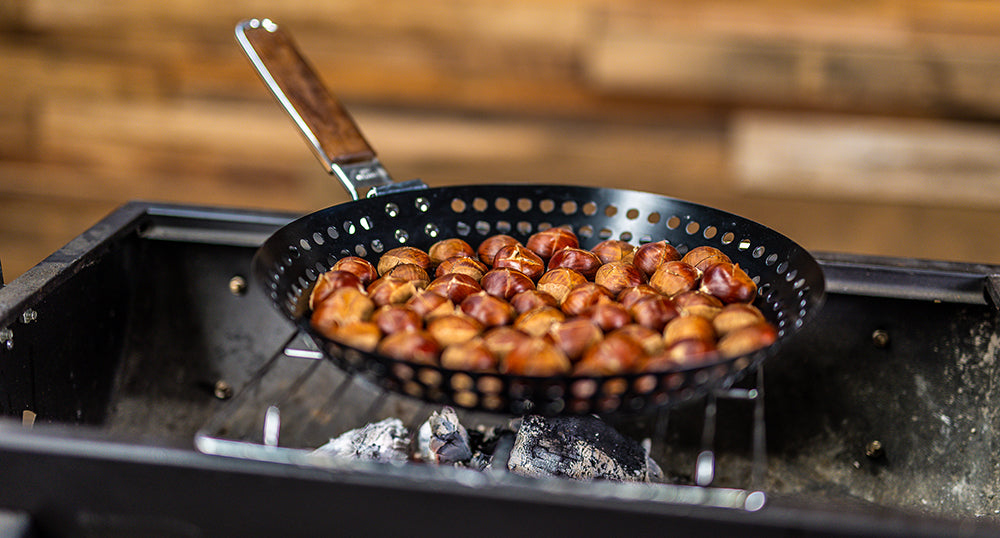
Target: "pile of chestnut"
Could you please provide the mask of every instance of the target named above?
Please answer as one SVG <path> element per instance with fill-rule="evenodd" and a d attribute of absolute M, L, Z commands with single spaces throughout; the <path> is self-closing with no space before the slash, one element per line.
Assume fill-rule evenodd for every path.
<path fill-rule="evenodd" d="M 311 326 L 325 337 L 345 345 L 414 363 L 435 365 L 454 370 L 536 376 L 573 375 L 598 376 L 680 369 L 748 353 L 775 342 L 778 332 L 752 303 L 758 291 L 755 282 L 720 250 L 707 246 L 694 248 L 683 256 L 665 240 L 636 247 L 622 240 L 607 239 L 589 250 L 580 249 L 578 238 L 568 229 L 556 227 L 532 234 L 524 244 L 508 235 L 493 235 L 474 248 L 462 239 L 444 239 L 423 250 L 405 245 L 383 253 L 376 266 L 359 257 L 344 257 L 318 279 L 310 294 Z"/>

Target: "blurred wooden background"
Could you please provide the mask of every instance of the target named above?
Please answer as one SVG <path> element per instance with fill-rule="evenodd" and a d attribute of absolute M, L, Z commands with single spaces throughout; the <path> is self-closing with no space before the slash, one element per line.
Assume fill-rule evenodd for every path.
<path fill-rule="evenodd" d="M 419 177 L 431 184 L 546 181 L 619 186 L 662 193 L 724 208 L 770 225 L 812 249 L 1000 264 L 1000 3 L 969 0 L 877 0 L 873 1 L 717 0 L 686 2 L 651 0 L 370 0 L 209 2 L 133 0 L 5 0 L 0 3 L 0 237 L 0 259 L 9 281 L 128 199 L 143 199 L 309 212 L 347 199 L 342 189 L 327 177 L 238 50 L 232 28 L 243 17 L 270 17 L 289 29 L 329 86 L 343 99 L 396 179 Z"/>

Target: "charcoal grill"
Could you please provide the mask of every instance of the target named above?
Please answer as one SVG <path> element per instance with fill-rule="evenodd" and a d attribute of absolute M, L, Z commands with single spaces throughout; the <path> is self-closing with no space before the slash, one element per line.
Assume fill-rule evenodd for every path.
<path fill-rule="evenodd" d="M 323 359 L 275 310 L 247 273 L 253 253 L 266 238 L 295 217 L 289 214 L 134 202 L 122 207 L 0 291 L 0 530 L 24 536 L 103 535 L 197 536 L 223 534 L 342 533 L 440 535 L 443 509 L 448 527 L 486 534 L 654 533 L 667 529 L 690 536 L 788 536 L 992 536 L 1000 532 L 1000 457 L 997 450 L 997 305 L 1000 266 L 817 253 L 827 279 L 827 302 L 816 319 L 764 366 L 735 385 L 659 414 L 622 419 L 613 426 L 635 439 L 649 438 L 669 483 L 649 485 L 528 478 L 421 464 L 392 465 L 322 461 L 309 455 L 312 448 L 347 429 L 392 415 L 412 424 L 434 408 L 350 376 Z M 488 424 L 496 415 L 470 412 L 462 420 Z"/>

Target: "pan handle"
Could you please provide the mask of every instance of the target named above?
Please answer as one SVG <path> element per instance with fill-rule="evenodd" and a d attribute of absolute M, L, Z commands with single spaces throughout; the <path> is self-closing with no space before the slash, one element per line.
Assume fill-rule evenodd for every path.
<path fill-rule="evenodd" d="M 327 171 L 337 176 L 354 200 L 359 199 L 359 192 L 369 189 L 369 195 L 375 194 L 373 187 L 394 185 L 391 178 L 378 160 L 376 154 L 344 107 L 323 84 L 314 70 L 301 54 L 290 36 L 269 19 L 250 19 L 237 24 L 236 37 L 242 48 L 265 83 L 305 137 L 310 146 Z"/>

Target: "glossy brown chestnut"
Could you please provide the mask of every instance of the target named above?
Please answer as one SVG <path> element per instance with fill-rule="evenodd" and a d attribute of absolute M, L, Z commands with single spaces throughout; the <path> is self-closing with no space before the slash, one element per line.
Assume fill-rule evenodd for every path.
<path fill-rule="evenodd" d="M 356 348 L 364 351 L 371 352 L 375 350 L 377 345 L 382 337 L 382 331 L 377 327 L 375 323 L 370 322 L 354 322 L 343 325 L 336 325 L 329 328 L 329 330 L 321 333 L 326 337 L 341 344 Z"/>
<path fill-rule="evenodd" d="M 509 268 L 519 271 L 527 276 L 533 281 L 538 279 L 544 272 L 545 266 L 541 258 L 525 246 L 518 244 L 503 247 L 497 251 L 492 264 L 493 268 Z"/>
<path fill-rule="evenodd" d="M 680 260 L 681 256 L 675 248 L 664 240 L 656 242 L 648 243 L 638 247 L 634 254 L 632 263 L 647 277 L 651 276 L 660 266 L 668 262 Z"/>
<path fill-rule="evenodd" d="M 687 368 L 714 361 L 718 358 L 714 342 L 693 339 L 679 341 L 660 352 L 650 356 L 639 367 L 642 371 L 655 372 Z"/>
<path fill-rule="evenodd" d="M 690 290 L 673 296 L 674 303 L 682 312 L 688 315 L 697 315 L 711 320 L 721 311 L 723 304 L 719 299 L 711 295 L 702 292 L 698 290 Z"/>
<path fill-rule="evenodd" d="M 679 341 L 689 339 L 696 339 L 714 342 L 716 337 L 714 330 L 710 321 L 704 318 L 697 316 L 680 316 L 667 324 L 664 330 L 664 343 L 668 347 Z"/>
<path fill-rule="evenodd" d="M 477 254 L 480 261 L 490 267 L 492 267 L 496 253 L 503 247 L 511 245 L 520 244 L 518 240 L 510 236 L 502 234 L 497 234 L 486 239 L 477 247 Z"/>
<path fill-rule="evenodd" d="M 371 319 L 382 332 L 387 334 L 401 331 L 422 329 L 423 323 L 421 316 L 411 309 L 401 304 L 384 305 L 373 312 Z"/>
<path fill-rule="evenodd" d="M 416 291 L 404 304 L 418 314 L 423 320 L 429 320 L 441 315 L 449 314 L 455 312 L 455 306 L 453 302 L 443 296 L 425 289 Z"/>
<path fill-rule="evenodd" d="M 520 314 L 515 320 L 513 324 L 514 328 L 531 336 L 539 337 L 545 335 L 554 324 L 561 322 L 565 320 L 565 314 L 560 310 L 554 307 L 548 306 L 545 306 Z"/>
<path fill-rule="evenodd" d="M 548 261 L 547 267 L 549 271 L 560 268 L 567 268 L 578 272 L 588 279 L 593 279 L 603 262 L 592 252 L 578 248 L 568 247 L 555 252 Z"/>
<path fill-rule="evenodd" d="M 583 312 L 583 316 L 588 318 L 601 329 L 606 332 L 622 327 L 632 322 L 632 318 L 624 307 L 618 303 L 613 301 L 600 301 Z"/>
<path fill-rule="evenodd" d="M 590 308 L 600 302 L 612 301 L 614 296 L 607 288 L 596 283 L 588 282 L 573 289 L 565 296 L 560 306 L 564 313 L 570 316 L 578 316 L 582 315 Z"/>
<path fill-rule="evenodd" d="M 310 293 L 309 302 L 310 309 L 314 309 L 316 305 L 328 296 L 335 290 L 344 287 L 352 287 L 356 288 L 360 291 L 364 291 L 364 287 L 361 282 L 360 278 L 353 273 L 341 270 L 331 270 L 321 274 Z"/>
<path fill-rule="evenodd" d="M 483 327 L 481 323 L 467 315 L 455 313 L 437 317 L 427 323 L 427 332 L 443 347 L 468 341 L 482 333 Z"/>
<path fill-rule="evenodd" d="M 317 305 L 310 319 L 311 323 L 319 332 L 324 333 L 333 325 L 343 325 L 355 322 L 370 320 L 376 304 L 363 292 L 353 287 L 345 287 L 335 290 Z"/>
<path fill-rule="evenodd" d="M 510 298 L 511 305 L 515 310 L 518 315 L 528 311 L 545 306 L 559 307 L 559 301 L 549 294 L 535 289 L 530 289 L 521 292 Z"/>
<path fill-rule="evenodd" d="M 482 291 L 478 293 L 470 295 L 460 303 L 459 307 L 461 311 L 477 320 L 486 327 L 492 327 L 511 324 L 513 316 L 513 309 L 508 302 Z"/>
<path fill-rule="evenodd" d="M 632 371 L 642 360 L 644 356 L 644 351 L 641 345 L 630 337 L 620 334 L 612 333 L 586 351 L 580 361 L 574 369 L 574 374 L 599 376 L 608 375 L 616 375 Z"/>
<path fill-rule="evenodd" d="M 476 258 L 459 256 L 444 259 L 435 269 L 435 277 L 440 277 L 446 274 L 453 273 L 458 273 L 465 274 L 471 277 L 475 280 L 479 281 L 488 270 L 488 267 Z"/>
<path fill-rule="evenodd" d="M 482 337 L 488 348 L 497 358 L 502 360 L 518 343 L 531 337 L 509 326 L 499 326 L 487 330 Z"/>
<path fill-rule="evenodd" d="M 480 284 L 470 276 L 458 273 L 452 273 L 441 276 L 435 279 L 428 284 L 426 289 L 450 300 L 455 304 L 459 304 L 466 298 L 482 290 Z"/>
<path fill-rule="evenodd" d="M 732 357 L 750 353 L 774 343 L 777 339 L 777 331 L 770 323 L 762 322 L 731 331 L 719 340 L 717 344 L 719 353 L 724 357 Z"/>
<path fill-rule="evenodd" d="M 549 336 L 554 344 L 561 349 L 566 356 L 572 361 L 576 361 L 580 359 L 586 350 L 604 338 L 604 332 L 589 319 L 577 317 L 554 325 L 549 329 Z"/>
<path fill-rule="evenodd" d="M 608 239 L 599 243 L 590 250 L 600 259 L 602 264 L 620 261 L 628 261 L 632 259 L 636 247 L 625 241 L 612 239 Z"/>
<path fill-rule="evenodd" d="M 750 303 L 756 298 L 757 286 L 749 276 L 736 264 L 721 262 L 704 269 L 699 290 L 716 297 L 724 303 Z"/>
<path fill-rule="evenodd" d="M 647 328 L 637 324 L 628 324 L 612 332 L 612 335 L 617 334 L 630 338 L 639 344 L 643 349 L 644 355 L 648 356 L 663 352 L 665 348 L 661 332 Z"/>
<path fill-rule="evenodd" d="M 448 369 L 473 372 L 496 372 L 498 365 L 498 359 L 489 349 L 482 337 L 476 337 L 464 342 L 451 345 L 445 348 L 440 357 L 441 366 Z"/>
<path fill-rule="evenodd" d="M 658 296 L 662 295 L 660 292 L 648 284 L 642 284 L 629 288 L 627 288 L 618 294 L 616 300 L 629 310 L 635 302 L 645 297 L 652 296 Z"/>
<path fill-rule="evenodd" d="M 549 294 L 561 303 L 567 294 L 573 289 L 587 282 L 586 277 L 578 272 L 567 268 L 556 268 L 548 271 L 539 278 L 537 286 L 538 290 Z"/>
<path fill-rule="evenodd" d="M 480 281 L 483 290 L 496 297 L 507 300 L 521 292 L 535 289 L 535 284 L 529 277 L 517 270 L 505 267 L 499 267 L 491 270 L 484 274 Z"/>
<path fill-rule="evenodd" d="M 646 279 L 640 270 L 630 263 L 620 261 L 607 263 L 601 266 L 595 275 L 594 282 L 605 287 L 615 296 L 628 288 L 637 286 L 646 282 Z"/>
<path fill-rule="evenodd" d="M 748 325 L 753 325 L 765 321 L 765 319 L 761 311 L 753 305 L 741 303 L 732 303 L 721 308 L 719 312 L 713 319 L 713 326 L 720 337 L 725 335 L 730 332 Z"/>
<path fill-rule="evenodd" d="M 382 277 L 368 286 L 367 293 L 377 306 L 383 306 L 389 304 L 396 304 L 405 302 L 417 292 L 422 283 L 409 281 L 401 279 L 389 277 Z"/>
<path fill-rule="evenodd" d="M 529 337 L 525 340 L 519 341 L 507 354 L 501 364 L 500 372 L 508 374 L 530 376 L 553 376 L 568 373 L 572 364 L 559 348 L 539 337 Z"/>
<path fill-rule="evenodd" d="M 363 286 L 366 287 L 379 277 L 375 267 L 369 262 L 361 257 L 350 256 L 341 259 L 334 263 L 330 270 L 340 270 L 352 273 L 359 277 Z"/>
<path fill-rule="evenodd" d="M 428 255 L 432 265 L 436 266 L 448 258 L 457 257 L 472 257 L 476 256 L 476 251 L 464 240 L 457 238 L 451 238 L 436 242 L 428 248 Z"/>
<path fill-rule="evenodd" d="M 650 278 L 649 284 L 663 294 L 668 296 L 672 296 L 696 288 L 700 275 L 697 269 L 683 261 L 672 261 L 661 265 L 653 274 Z"/>
<path fill-rule="evenodd" d="M 686 253 L 680 260 L 696 268 L 699 272 L 703 272 L 707 267 L 716 263 L 725 262 L 729 263 L 731 261 L 727 255 L 717 248 L 709 246 L 701 246 L 693 249 Z"/>
<path fill-rule="evenodd" d="M 415 283 L 421 283 L 425 286 L 429 281 L 429 276 L 426 270 L 414 264 L 404 263 L 395 266 L 386 273 L 385 277 L 397 278 L 414 282 Z"/>
<path fill-rule="evenodd" d="M 404 331 L 386 335 L 378 344 L 376 351 L 381 354 L 399 360 L 408 361 L 420 364 L 437 365 L 441 348 L 434 338 L 428 333 L 424 331 Z"/>
<path fill-rule="evenodd" d="M 567 247 L 574 248 L 579 247 L 579 241 L 576 235 L 571 231 L 565 228 L 559 227 L 554 227 L 532 234 L 528 239 L 525 246 L 544 260 L 549 260 L 555 252 Z"/>
<path fill-rule="evenodd" d="M 416 265 L 425 270 L 430 269 L 431 265 L 430 259 L 427 253 L 417 248 L 408 246 L 404 246 L 394 248 L 386 252 L 380 257 L 377 267 L 379 275 L 384 276 L 396 265 L 407 263 Z"/>
<path fill-rule="evenodd" d="M 628 311 L 634 320 L 636 324 L 651 330 L 659 332 L 663 330 L 667 323 L 680 315 L 680 313 L 675 304 L 669 297 L 657 294 L 646 296 L 636 301 Z"/>

